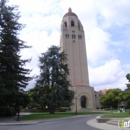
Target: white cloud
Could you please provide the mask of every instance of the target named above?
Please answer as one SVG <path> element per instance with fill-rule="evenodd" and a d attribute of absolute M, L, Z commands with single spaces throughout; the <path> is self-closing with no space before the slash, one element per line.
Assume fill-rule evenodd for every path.
<path fill-rule="evenodd" d="M 52 30 L 52 32 L 49 36 L 46 31 L 39 32 L 35 31 L 37 32 L 31 32 L 28 34 L 25 33 L 25 36 L 24 34 L 22 35 L 21 36 L 22 39 L 26 40 L 26 42 L 30 44 L 27 44 L 32 46 L 33 47 L 29 49 L 25 49 L 21 52 L 22 58 L 27 59 L 32 58 L 31 63 L 26 64 L 26 68 L 32 69 L 32 71 L 30 75 L 32 76 L 37 75 L 39 75 L 39 69 L 38 64 L 39 66 L 39 60 L 38 58 L 41 54 L 42 53 L 46 52 L 48 48 L 52 45 L 59 45 L 60 37 L 60 33 L 56 30 Z M 35 82 L 35 78 L 34 80 L 30 81 L 28 86 L 27 89 L 32 88 L 30 87 L 34 87 Z"/>
<path fill-rule="evenodd" d="M 126 74 L 123 69 L 119 60 L 114 60 L 110 61 L 108 63 L 108 61 L 103 65 L 99 67 L 95 68 L 89 67 L 90 80 L 90 84 L 91 82 L 93 87 L 94 86 L 96 90 L 100 90 L 102 88 L 122 88 L 122 89 L 124 88 L 126 79 L 125 78 L 125 74 Z"/>
<path fill-rule="evenodd" d="M 26 28 L 21 31 L 20 36 L 21 39 L 27 42 L 27 45 L 31 45 L 33 47 L 30 49 L 26 49 L 21 52 L 22 57 L 26 59 L 32 57 L 32 62 L 26 65 L 27 68 L 34 68 L 30 75 L 39 74 L 38 61 L 38 57 L 41 53 L 46 51 L 49 46 L 54 45 L 59 45 L 60 39 L 60 26 L 63 15 L 67 12 L 68 8 L 71 7 L 73 12 L 77 14 L 84 27 L 86 39 L 86 45 L 88 57 L 89 65 L 90 83 L 97 89 L 109 88 L 116 87 L 123 88 L 125 84 L 126 80 L 125 81 L 125 76 L 127 72 L 130 64 L 129 60 L 125 64 L 120 57 L 116 58 L 115 53 L 122 53 L 127 51 L 122 48 L 125 47 L 130 49 L 129 34 L 130 16 L 129 18 L 130 12 L 130 0 L 116 0 L 112 1 L 108 0 L 82 0 L 78 1 L 72 0 L 29 0 L 24 1 L 16 0 L 10 0 L 10 4 L 18 4 L 22 16 L 19 21 L 24 24 L 26 24 Z M 113 41 L 112 36 L 115 35 L 114 27 L 126 27 L 118 36 L 116 40 Z M 34 87 L 34 81 L 30 81 L 28 88 Z M 117 51 L 113 49 L 112 45 L 116 45 Z M 112 28 L 113 32 L 107 31 Z M 121 40 L 117 39 L 120 38 L 122 36 Z"/>
<path fill-rule="evenodd" d="M 130 20 L 130 17 L 128 17 L 130 14 L 130 1 L 128 0 L 113 0 L 115 1 L 105 0 L 106 1 L 102 0 L 98 0 L 96 3 L 99 13 L 99 15 L 101 15 L 103 19 L 101 20 L 104 20 L 104 27 L 107 26 L 105 27 L 109 27 L 113 25 L 117 26 L 121 26 L 125 24 L 128 24 Z"/>
<path fill-rule="evenodd" d="M 97 27 L 93 27 L 86 38 L 86 43 L 88 56 L 88 60 L 90 60 L 92 62 L 98 62 L 96 61 L 100 60 L 108 55 L 110 55 L 111 54 L 109 50 L 108 49 L 108 45 L 110 41 L 110 34 L 109 34 L 106 32 L 105 32 L 101 29 Z"/>

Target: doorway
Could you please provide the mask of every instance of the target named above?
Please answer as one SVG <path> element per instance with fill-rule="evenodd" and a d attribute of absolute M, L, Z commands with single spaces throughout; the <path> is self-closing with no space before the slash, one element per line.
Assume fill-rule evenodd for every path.
<path fill-rule="evenodd" d="M 86 98 L 87 97 L 83 96 L 81 98 L 81 106 L 82 108 L 86 108 Z"/>

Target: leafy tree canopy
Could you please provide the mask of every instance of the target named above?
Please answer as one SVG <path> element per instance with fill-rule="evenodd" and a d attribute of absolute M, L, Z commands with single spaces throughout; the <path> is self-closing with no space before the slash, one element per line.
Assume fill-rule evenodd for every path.
<path fill-rule="evenodd" d="M 103 106 L 108 107 L 116 107 L 114 108 L 118 107 L 118 104 L 122 101 L 124 101 L 123 96 L 123 91 L 121 89 L 117 88 L 115 89 L 109 89 L 106 93 L 106 94 L 101 97 L 100 101 Z"/>
<path fill-rule="evenodd" d="M 127 79 L 129 83 L 125 85 L 127 85 L 127 88 L 124 92 L 124 98 L 127 103 L 130 104 L 130 75 L 129 72 L 126 76 Z"/>
<path fill-rule="evenodd" d="M 126 77 L 130 83 L 130 76 L 129 72 L 126 76 Z"/>
<path fill-rule="evenodd" d="M 54 113 L 54 108 L 62 106 L 66 104 L 66 105 L 70 105 L 74 95 L 73 91 L 69 90 L 70 85 L 71 87 L 70 83 L 67 78 L 69 74 L 68 66 L 66 62 L 67 61 L 67 57 L 65 53 L 64 55 L 64 52 L 60 52 L 60 48 L 56 46 L 53 46 L 49 48 L 47 52 L 41 54 L 41 55 L 39 58 L 40 65 L 39 63 L 40 71 L 40 75 L 38 78 L 36 85 L 38 87 L 35 87 L 41 91 L 38 92 L 40 99 L 40 100 L 43 104 L 48 106 L 50 109 L 50 113 Z"/>

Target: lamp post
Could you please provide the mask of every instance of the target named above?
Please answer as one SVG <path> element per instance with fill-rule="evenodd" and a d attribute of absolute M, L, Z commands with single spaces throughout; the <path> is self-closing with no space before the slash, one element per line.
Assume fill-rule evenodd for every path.
<path fill-rule="evenodd" d="M 20 112 L 19 99 L 19 95 L 18 98 L 18 112 L 17 121 L 20 121 Z"/>
<path fill-rule="evenodd" d="M 18 104 L 17 113 L 18 111 L 17 117 L 17 121 L 20 121 L 20 95 L 22 91 L 23 90 L 19 90 L 18 93 L 18 97 L 17 95 L 18 99 Z"/>
<path fill-rule="evenodd" d="M 75 97 L 76 107 L 76 116 L 77 114 L 77 97 Z"/>
<path fill-rule="evenodd" d="M 74 97 L 75 101 L 75 106 L 76 108 L 75 111 L 76 109 L 75 113 L 77 116 L 77 96 Z M 74 91 L 76 96 L 76 90 L 74 86 Z"/>

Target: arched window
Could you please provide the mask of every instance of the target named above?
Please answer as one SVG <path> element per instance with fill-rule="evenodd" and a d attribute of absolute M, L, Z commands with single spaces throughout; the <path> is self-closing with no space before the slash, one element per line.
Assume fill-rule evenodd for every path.
<path fill-rule="evenodd" d="M 86 108 L 87 104 L 86 103 L 86 98 L 87 97 L 83 96 L 81 98 L 81 106 L 82 108 Z"/>
<path fill-rule="evenodd" d="M 65 27 L 67 27 L 67 22 L 64 22 Z"/>
<path fill-rule="evenodd" d="M 76 39 L 76 37 L 73 33 L 72 38 L 72 39 Z"/>
<path fill-rule="evenodd" d="M 66 34 L 65 37 L 67 39 L 69 39 L 69 34 Z"/>
<path fill-rule="evenodd" d="M 78 36 L 78 39 L 82 39 L 82 35 L 80 33 Z"/>
<path fill-rule="evenodd" d="M 74 21 L 72 20 L 71 22 L 71 26 L 74 26 Z"/>

